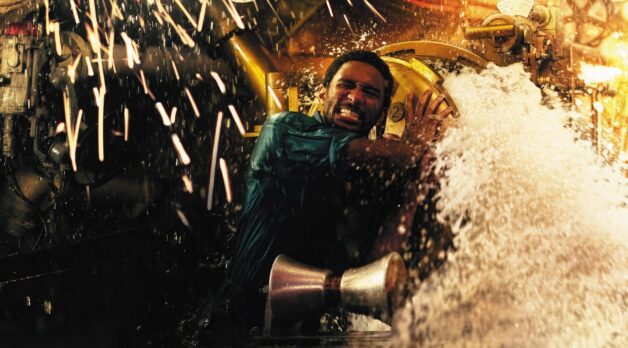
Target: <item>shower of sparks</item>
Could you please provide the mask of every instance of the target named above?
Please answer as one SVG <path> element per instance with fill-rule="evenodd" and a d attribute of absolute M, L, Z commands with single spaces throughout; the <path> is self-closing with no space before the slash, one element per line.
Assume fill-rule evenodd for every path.
<path fill-rule="evenodd" d="M 142 70 L 140 70 L 140 74 L 142 86 L 143 86 L 144 94 L 149 94 L 149 91 L 145 76 L 144 71 Z"/>
<path fill-rule="evenodd" d="M 192 181 L 187 174 L 183 174 L 181 177 L 184 187 L 184 191 L 188 193 L 193 193 L 193 185 Z"/>
<path fill-rule="evenodd" d="M 282 103 L 281 102 L 276 94 L 273 89 L 269 86 L 267 86 L 267 89 L 272 98 L 272 99 L 276 105 L 280 110 L 283 109 Z"/>
<path fill-rule="evenodd" d="M 68 71 L 68 76 L 72 84 L 73 83 L 75 82 L 76 74 L 76 69 L 78 68 L 78 64 L 79 64 L 82 57 L 81 58 L 81 53 L 79 52 L 76 58 L 74 58 L 71 65 L 69 66 Z"/>
<path fill-rule="evenodd" d="M 45 29 L 46 33 L 51 33 L 51 29 L 49 17 L 49 0 L 44 0 L 45 14 Z"/>
<path fill-rule="evenodd" d="M 216 72 L 212 71 L 211 70 L 210 75 L 213 77 L 217 84 L 222 94 L 225 94 L 226 92 L 226 87 L 224 83 L 220 77 Z"/>
<path fill-rule="evenodd" d="M 224 184 L 225 191 L 226 197 L 228 203 L 231 203 L 232 199 L 232 194 L 229 176 L 228 168 L 226 162 L 223 158 L 219 158 L 219 164 L 221 171 Z"/>
<path fill-rule="evenodd" d="M 240 133 L 240 134 L 244 136 L 245 132 L 245 131 L 244 127 L 235 107 L 231 104 L 228 107 L 233 118 Z"/>
<path fill-rule="evenodd" d="M 170 120 L 172 124 L 175 124 L 176 122 L 177 107 L 173 107 L 171 110 L 170 116 Z"/>
<path fill-rule="evenodd" d="M 185 91 L 185 92 L 187 96 L 194 111 L 195 116 L 198 118 L 200 117 L 200 113 L 196 103 L 189 89 L 186 86 Z"/>
<path fill-rule="evenodd" d="M 212 210 L 213 200 L 213 194 L 215 178 L 215 173 L 218 149 L 223 115 L 222 111 L 220 111 L 217 116 L 216 127 L 214 137 L 214 141 L 212 149 L 212 155 L 210 167 L 208 188 L 207 199 L 207 210 Z"/>
<path fill-rule="evenodd" d="M 273 6 L 270 0 L 267 0 L 269 7 L 273 13 L 273 14 L 283 29 L 284 29 L 285 33 L 289 35 L 290 36 L 288 28 L 285 25 L 281 18 L 281 17 Z"/>
<path fill-rule="evenodd" d="M 163 26 L 164 24 L 163 18 L 161 16 L 156 10 L 153 10 L 153 14 L 155 17 L 158 23 Z"/>
<path fill-rule="evenodd" d="M 79 111 L 77 118 L 76 123 L 73 127 L 70 102 L 68 94 L 65 90 L 63 93 L 63 99 L 65 119 L 65 127 L 67 136 L 66 138 L 69 148 L 69 155 L 73 171 L 75 172 L 77 171 L 76 158 L 76 150 L 78 135 L 79 130 L 82 117 L 82 110 Z"/>
<path fill-rule="evenodd" d="M 197 29 L 197 20 L 193 18 L 181 2 L 180 0 L 175 0 L 176 3 L 185 16 L 195 29 Z"/>
<path fill-rule="evenodd" d="M 99 92 L 99 97 L 100 102 L 98 108 L 98 152 L 100 162 L 104 161 L 104 106 L 106 90 L 102 85 Z"/>
<path fill-rule="evenodd" d="M 334 16 L 331 6 L 329 2 L 329 0 L 326 0 L 326 4 L 329 12 L 332 18 L 333 16 L 334 18 Z"/>
<path fill-rule="evenodd" d="M 206 10 L 207 0 L 201 0 L 202 4 L 200 11 L 196 28 L 198 32 L 201 32 L 204 21 L 205 13 L 206 15 Z"/>
<path fill-rule="evenodd" d="M 112 9 L 112 16 L 120 20 L 123 20 L 124 18 L 119 7 L 118 6 L 116 0 L 110 0 L 110 2 Z"/>
<path fill-rule="evenodd" d="M 166 22 L 172 27 L 179 37 L 185 46 L 186 45 L 192 47 L 196 46 L 196 43 L 181 26 L 174 21 L 170 15 L 166 10 L 161 3 L 162 2 L 158 0 L 156 2 L 159 15 L 161 15 L 162 19 Z M 194 23 L 195 28 L 197 23 Z"/>
<path fill-rule="evenodd" d="M 177 81 L 180 80 L 180 76 L 178 70 L 174 61 L 175 60 L 171 60 L 171 62 L 175 75 Z"/>
<path fill-rule="evenodd" d="M 132 69 L 134 65 L 134 53 L 132 43 L 131 44 L 132 41 L 124 31 L 120 35 L 125 43 L 127 59 L 127 65 L 128 65 L 130 69 Z"/>
<path fill-rule="evenodd" d="M 355 33 L 350 23 L 346 14 L 343 14 L 343 16 L 345 20 L 346 24 L 347 22 L 348 27 L 350 30 L 352 34 L 356 34 Z"/>
<path fill-rule="evenodd" d="M 180 209 L 176 208 L 175 209 L 177 214 L 181 222 L 182 222 L 185 227 L 191 230 L 191 227 L 187 218 L 183 212 Z"/>
<path fill-rule="evenodd" d="M 100 100 L 99 91 L 97 87 L 93 87 L 93 92 L 95 100 L 95 103 L 97 107 L 100 107 Z"/>
<path fill-rule="evenodd" d="M 347 2 L 352 8 L 354 6 L 351 0 L 347 0 Z"/>
<path fill-rule="evenodd" d="M 139 48 L 136 42 L 132 40 L 130 40 L 131 44 L 133 48 L 133 56 L 135 63 L 139 65 L 140 64 L 139 53 Z"/>
<path fill-rule="evenodd" d="M 90 57 L 86 56 L 85 59 L 86 64 L 88 71 L 88 76 L 94 76 L 94 72 Z"/>
<path fill-rule="evenodd" d="M 189 165 L 191 162 L 190 158 L 182 144 L 180 139 L 178 135 L 176 134 L 171 134 L 171 138 L 179 159 L 180 163 L 184 165 Z"/>
<path fill-rule="evenodd" d="M 76 156 L 76 152 L 77 146 L 78 136 L 80 129 L 80 124 L 81 124 L 83 112 L 81 108 L 78 113 L 78 114 L 75 126 L 71 128 L 73 128 L 72 132 L 72 136 L 70 137 L 71 141 L 70 152 L 70 156 L 72 167 L 75 172 L 77 171 Z"/>
<path fill-rule="evenodd" d="M 62 46 L 60 36 L 61 31 L 60 28 L 59 22 L 53 22 L 52 24 L 52 28 L 54 31 L 55 48 L 56 50 L 57 55 L 61 56 L 62 54 Z"/>
<path fill-rule="evenodd" d="M 114 41 L 115 34 L 113 26 L 110 31 L 109 39 L 109 43 L 108 64 L 108 69 L 112 69 L 115 74 L 114 56 L 113 58 L 114 51 L 114 47 L 115 39 Z"/>
<path fill-rule="evenodd" d="M 169 23 L 171 26 L 179 36 L 182 42 L 186 45 L 193 48 L 196 44 L 194 41 L 181 26 L 174 21 L 170 15 L 165 9 L 159 0 L 156 3 L 160 14 L 165 22 Z M 197 25 L 194 23 L 195 27 Z"/>
<path fill-rule="evenodd" d="M 164 126 L 172 126 L 171 120 L 170 119 L 162 103 L 161 102 L 157 102 L 155 105 L 155 106 L 159 113 L 162 119 Z"/>
<path fill-rule="evenodd" d="M 59 122 L 55 128 L 54 134 L 55 136 L 61 133 L 65 132 L 65 124 L 64 122 Z"/>
<path fill-rule="evenodd" d="M 101 51 L 101 46 L 99 34 L 98 29 L 98 24 L 95 18 L 95 10 L 92 5 L 93 5 L 93 0 L 90 0 L 90 11 L 92 18 L 92 25 L 93 31 L 90 32 L 90 28 L 87 24 L 86 27 L 90 43 L 93 50 L 96 54 L 96 60 L 98 68 L 100 87 L 106 93 L 106 86 L 104 76 L 104 71 L 102 58 Z"/>
<path fill-rule="evenodd" d="M 241 18 L 232 2 L 229 0 L 222 0 L 229 13 L 234 20 L 239 29 L 245 29 L 244 23 L 243 23 Z"/>
<path fill-rule="evenodd" d="M 384 22 L 386 23 L 386 19 L 382 16 L 368 0 L 364 0 L 364 2 L 369 9 Z"/>
<path fill-rule="evenodd" d="M 124 110 L 124 141 L 128 141 L 129 123 L 129 112 L 128 108 L 125 107 Z"/>
<path fill-rule="evenodd" d="M 197 73 L 195 74 L 195 78 L 196 78 L 201 81 L 204 81 L 203 77 L 199 74 L 201 73 Z"/>

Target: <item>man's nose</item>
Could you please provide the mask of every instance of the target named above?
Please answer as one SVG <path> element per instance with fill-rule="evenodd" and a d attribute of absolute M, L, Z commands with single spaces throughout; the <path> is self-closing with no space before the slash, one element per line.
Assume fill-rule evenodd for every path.
<path fill-rule="evenodd" d="M 348 95 L 348 99 L 352 101 L 353 103 L 360 104 L 364 103 L 364 94 L 358 86 L 350 91 Z"/>

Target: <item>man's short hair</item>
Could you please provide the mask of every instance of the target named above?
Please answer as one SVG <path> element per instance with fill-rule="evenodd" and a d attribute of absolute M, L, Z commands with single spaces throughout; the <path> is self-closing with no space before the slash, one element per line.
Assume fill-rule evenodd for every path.
<path fill-rule="evenodd" d="M 323 86 L 328 89 L 332 79 L 343 64 L 349 61 L 359 61 L 370 65 L 377 69 L 381 74 L 386 82 L 385 87 L 383 105 L 384 112 L 390 104 L 393 91 L 393 77 L 387 64 L 376 54 L 372 52 L 363 50 L 356 50 L 354 51 L 350 51 L 343 54 L 338 57 L 331 63 L 326 72 L 323 81 Z"/>

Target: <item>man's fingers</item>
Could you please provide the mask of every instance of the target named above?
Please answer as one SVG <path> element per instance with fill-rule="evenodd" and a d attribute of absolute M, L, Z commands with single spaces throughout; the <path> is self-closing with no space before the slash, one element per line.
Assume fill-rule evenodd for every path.
<path fill-rule="evenodd" d="M 406 96 L 405 104 L 405 108 L 406 124 L 408 125 L 414 122 L 415 117 L 414 110 L 415 100 L 415 96 L 412 94 L 410 94 Z"/>
<path fill-rule="evenodd" d="M 425 110 L 429 100 L 432 94 L 432 91 L 433 90 L 429 89 L 424 92 L 418 104 L 415 111 L 415 116 L 422 118 L 425 113 Z"/>
<path fill-rule="evenodd" d="M 448 115 L 452 114 L 454 110 L 453 106 L 450 106 L 446 108 L 446 109 L 435 115 L 435 118 L 440 120 L 445 119 Z"/>
<path fill-rule="evenodd" d="M 427 108 L 426 113 L 428 115 L 430 115 L 434 113 L 434 112 L 443 100 L 444 100 L 445 96 L 442 94 L 440 95 L 438 95 L 435 99 L 430 102 Z"/>

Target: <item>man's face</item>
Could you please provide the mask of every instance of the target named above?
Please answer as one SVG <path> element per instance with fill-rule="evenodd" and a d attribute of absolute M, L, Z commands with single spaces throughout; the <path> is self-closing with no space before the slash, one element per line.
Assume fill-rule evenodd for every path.
<path fill-rule="evenodd" d="M 363 134 L 367 134 L 383 115 L 383 106 L 385 86 L 385 80 L 379 71 L 371 65 L 360 61 L 348 61 L 342 65 L 332 79 L 328 88 L 323 88 L 318 96 L 323 102 L 322 116 L 325 121 L 345 129 Z"/>

